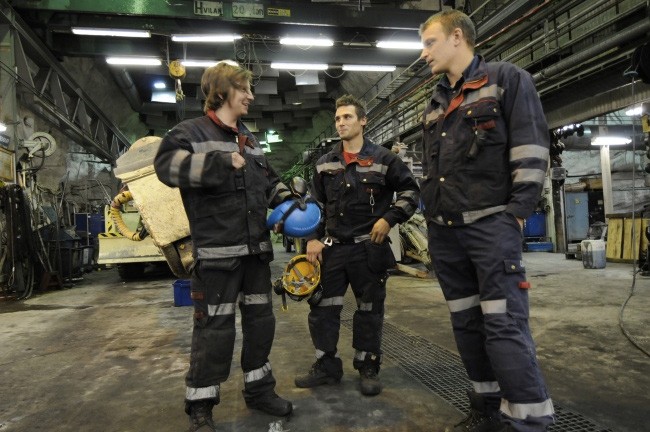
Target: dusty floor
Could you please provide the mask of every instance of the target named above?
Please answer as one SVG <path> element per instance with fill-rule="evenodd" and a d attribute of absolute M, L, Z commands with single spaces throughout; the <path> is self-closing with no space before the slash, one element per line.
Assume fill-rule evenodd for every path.
<path fill-rule="evenodd" d="M 191 329 L 191 307 L 173 307 L 172 275 L 154 275 L 142 281 L 123 283 L 114 269 L 89 273 L 74 288 L 43 293 L 23 302 L 0 301 L 0 431 L 184 431 L 188 424 L 182 408 Z M 294 402 L 295 412 L 289 419 L 279 419 L 248 410 L 241 396 L 242 378 L 237 355 L 233 362 L 231 377 L 222 387 L 222 403 L 213 410 L 219 431 L 322 432 L 355 431 L 440 432 L 464 416 L 445 394 L 436 394 L 417 371 L 420 360 L 408 365 L 409 357 L 422 347 L 441 351 L 455 358 L 455 345 L 452 338 L 447 309 L 436 281 L 398 275 L 390 277 L 386 311 L 386 334 L 392 341 L 380 374 L 386 388 L 378 397 L 366 398 L 359 396 L 357 375 L 351 365 L 350 297 L 347 302 L 339 349 L 344 360 L 345 377 L 340 385 L 309 390 L 294 388 L 292 377 L 305 371 L 314 359 L 306 322 L 308 304 L 290 302 L 287 313 L 280 310 L 279 296 L 275 305 L 277 321 L 276 337 L 271 360 L 278 383 L 278 392 Z M 577 415 L 588 420 L 594 427 L 553 427 L 553 431 L 589 431 L 640 432 L 650 430 L 647 413 L 650 406 L 650 359 L 624 337 L 619 326 L 619 312 L 631 292 L 632 264 L 607 263 L 606 269 L 584 269 L 580 260 L 566 260 L 563 254 L 527 253 L 524 258 L 533 287 L 531 291 L 531 324 L 538 347 L 538 354 L 554 400 L 562 408 L 561 417 Z M 623 314 L 625 328 L 640 346 L 649 351 L 650 278 L 637 277 L 633 295 L 629 300 Z M 278 250 L 273 266 L 276 275 L 291 255 Z M 399 340 L 416 341 L 413 349 L 394 348 Z M 465 385 L 462 381 L 449 384 L 461 392 Z"/>

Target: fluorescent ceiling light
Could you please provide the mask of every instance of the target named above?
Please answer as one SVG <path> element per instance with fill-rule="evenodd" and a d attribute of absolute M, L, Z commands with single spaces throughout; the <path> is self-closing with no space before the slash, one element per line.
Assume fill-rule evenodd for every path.
<path fill-rule="evenodd" d="M 322 64 L 300 63 L 290 63 L 276 62 L 272 62 L 270 67 L 274 69 L 297 70 L 328 70 L 328 64 Z"/>
<path fill-rule="evenodd" d="M 213 60 L 183 60 L 182 59 L 181 64 L 186 67 L 210 67 L 215 65 L 219 63 L 219 61 Z"/>
<path fill-rule="evenodd" d="M 158 66 L 162 65 L 161 60 L 157 58 L 147 57 L 107 57 L 106 60 L 108 64 L 115 65 L 123 65 L 146 66 Z"/>
<path fill-rule="evenodd" d="M 631 143 L 631 139 L 627 138 L 610 136 L 601 136 L 593 139 L 591 144 L 596 146 L 615 145 L 625 145 Z"/>
<path fill-rule="evenodd" d="M 289 37 L 280 39 L 280 44 L 285 45 L 315 46 L 328 47 L 333 46 L 334 43 L 333 40 L 324 38 L 311 38 L 303 37 L 305 38 L 295 37 Z"/>
<path fill-rule="evenodd" d="M 342 68 L 345 71 L 368 71 L 387 72 L 391 72 L 396 70 L 396 66 L 378 65 L 343 65 Z"/>
<path fill-rule="evenodd" d="M 204 68 L 213 66 L 220 63 L 226 63 L 235 66 L 239 66 L 239 64 L 235 61 L 227 59 L 228 60 L 182 60 L 181 63 L 186 67 L 204 67 Z"/>
<path fill-rule="evenodd" d="M 188 34 L 186 35 L 180 34 L 176 35 L 172 35 L 172 41 L 177 42 L 219 42 L 223 43 L 228 42 L 233 42 L 234 40 L 241 39 L 241 35 L 229 34 Z"/>
<path fill-rule="evenodd" d="M 397 49 L 414 50 L 422 50 L 423 47 L 421 41 L 378 41 L 376 46 L 379 48 Z"/>
<path fill-rule="evenodd" d="M 166 84 L 165 83 L 161 81 L 158 81 L 153 84 L 154 88 L 159 89 L 164 89 L 166 88 Z"/>
<path fill-rule="evenodd" d="M 85 28 L 79 27 L 72 27 L 72 33 L 78 35 L 101 36 L 129 37 L 149 38 L 151 35 L 150 31 L 142 30 L 118 29 Z"/>

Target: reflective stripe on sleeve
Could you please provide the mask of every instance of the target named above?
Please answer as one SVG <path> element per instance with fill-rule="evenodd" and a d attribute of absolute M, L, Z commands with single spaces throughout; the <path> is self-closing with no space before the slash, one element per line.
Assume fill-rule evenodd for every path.
<path fill-rule="evenodd" d="M 549 155 L 549 150 L 545 147 L 539 145 L 533 144 L 529 144 L 525 145 L 521 145 L 514 147 L 510 148 L 510 161 L 533 158 L 547 160 Z"/>
<path fill-rule="evenodd" d="M 205 159 L 206 155 L 203 153 L 192 155 L 190 160 L 189 181 L 191 187 L 200 187 L 201 185 L 202 174 L 205 164 Z"/>
<path fill-rule="evenodd" d="M 514 171 L 513 178 L 513 183 L 531 182 L 543 184 L 544 179 L 545 175 L 545 171 L 540 169 L 518 169 Z"/>
<path fill-rule="evenodd" d="M 186 157 L 190 156 L 190 152 L 186 150 L 177 150 L 173 156 L 169 166 L 169 172 L 170 182 L 173 184 L 178 185 L 180 181 L 180 168 L 182 163 Z"/>

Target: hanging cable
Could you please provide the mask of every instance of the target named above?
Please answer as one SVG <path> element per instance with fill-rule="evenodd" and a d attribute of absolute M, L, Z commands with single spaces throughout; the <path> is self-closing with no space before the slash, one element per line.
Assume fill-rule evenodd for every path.
<path fill-rule="evenodd" d="M 624 313 L 630 299 L 634 296 L 636 287 L 637 265 L 637 246 L 634 241 L 632 246 L 633 262 L 633 278 L 629 294 L 620 309 L 618 319 L 620 328 L 623 334 L 633 345 L 647 356 L 650 357 L 650 352 L 642 347 L 633 335 L 631 335 L 625 327 L 624 318 Z M 636 237 L 635 211 L 636 195 L 636 162 L 635 158 L 636 152 L 636 133 L 635 122 L 632 120 L 632 151 L 633 155 L 632 172 L 632 240 Z M 631 77 L 632 104 L 634 105 L 635 101 L 635 79 L 638 74 L 636 70 L 630 68 L 624 72 L 624 75 Z"/>

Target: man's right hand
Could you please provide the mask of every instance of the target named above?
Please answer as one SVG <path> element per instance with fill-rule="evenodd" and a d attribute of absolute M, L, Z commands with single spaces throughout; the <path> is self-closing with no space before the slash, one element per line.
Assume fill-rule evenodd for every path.
<path fill-rule="evenodd" d="M 326 246 L 320 241 L 316 239 L 312 239 L 307 242 L 306 253 L 308 261 L 314 264 L 318 261 L 322 261 L 322 251 Z"/>
<path fill-rule="evenodd" d="M 233 168 L 238 169 L 242 168 L 246 165 L 246 161 L 239 153 L 235 152 L 234 152 L 232 153 L 231 154 L 232 160 L 232 164 Z"/>

